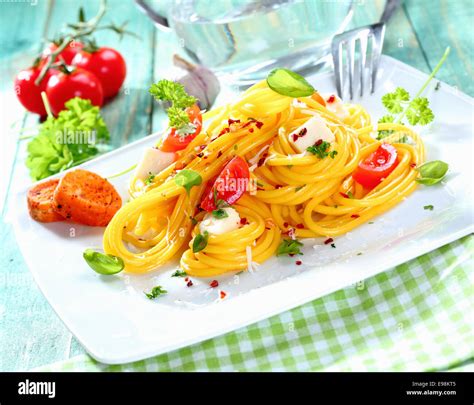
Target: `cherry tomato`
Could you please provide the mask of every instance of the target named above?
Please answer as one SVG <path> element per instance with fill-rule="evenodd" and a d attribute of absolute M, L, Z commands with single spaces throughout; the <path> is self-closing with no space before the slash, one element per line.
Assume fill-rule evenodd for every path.
<path fill-rule="evenodd" d="M 52 112 L 56 115 L 65 108 L 64 105 L 70 98 L 79 97 L 85 99 L 89 99 L 93 105 L 101 107 L 103 100 L 103 91 L 100 81 L 91 73 L 82 69 L 77 68 L 71 73 L 67 73 L 61 72 L 55 75 L 50 78 L 46 87 L 46 91 Z"/>
<path fill-rule="evenodd" d="M 73 59 L 77 53 L 81 51 L 84 46 L 84 44 L 78 41 L 72 40 L 66 47 L 58 56 L 56 59 L 56 61 L 63 59 L 66 64 L 69 65 L 71 64 Z M 43 50 L 42 55 L 43 59 L 45 59 L 59 47 L 55 43 L 51 43 Z"/>
<path fill-rule="evenodd" d="M 222 200 L 231 205 L 235 203 L 245 192 L 247 188 L 250 176 L 248 164 L 245 160 L 238 156 L 229 161 L 217 178 L 209 191 L 204 195 L 204 199 L 201 203 L 201 208 L 207 211 L 212 211 L 216 209 L 216 201 Z"/>
<path fill-rule="evenodd" d="M 28 111 L 38 114 L 42 116 L 46 115 L 46 111 L 41 96 L 41 92 L 46 90 L 46 86 L 50 78 L 53 75 L 58 73 L 57 71 L 50 69 L 37 87 L 35 82 L 41 71 L 41 64 L 36 67 L 31 67 L 20 72 L 18 74 L 15 79 L 14 84 L 15 91 L 20 102 Z"/>
<path fill-rule="evenodd" d="M 186 113 L 187 113 L 191 123 L 195 126 L 195 132 L 190 134 L 184 135 L 177 133 L 175 129 L 171 128 L 162 143 L 160 149 L 165 152 L 175 152 L 183 149 L 201 132 L 202 126 L 202 116 L 199 108 L 197 104 L 193 106 L 186 109 Z"/>
<path fill-rule="evenodd" d="M 384 143 L 379 146 L 377 150 L 371 154 L 364 160 L 360 162 L 352 177 L 357 182 L 366 188 L 371 189 L 375 187 L 393 171 L 399 163 L 397 151 L 392 145 Z"/>
<path fill-rule="evenodd" d="M 72 60 L 72 64 L 94 73 L 101 83 L 104 91 L 104 98 L 109 99 L 117 94 L 125 79 L 126 73 L 126 64 L 124 59 L 120 53 L 114 49 L 106 47 L 101 47 L 96 51 L 91 53 L 84 50 L 78 53 Z"/>

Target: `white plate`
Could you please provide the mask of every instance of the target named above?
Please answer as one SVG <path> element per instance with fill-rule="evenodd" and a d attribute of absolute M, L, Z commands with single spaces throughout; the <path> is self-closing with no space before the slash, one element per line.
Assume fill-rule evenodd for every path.
<path fill-rule="evenodd" d="M 101 246 L 102 229 L 63 223 L 44 225 L 31 220 L 26 209 L 25 191 L 17 194 L 14 203 L 14 227 L 21 250 L 30 269 L 45 296 L 64 323 L 93 357 L 104 363 L 121 363 L 139 360 L 213 337 L 271 316 L 355 283 L 473 232 L 472 166 L 473 100 L 443 83 L 440 89 L 429 94 L 436 121 L 423 135 L 428 150 L 428 160 L 440 159 L 449 163 L 451 171 L 442 185 L 431 187 L 421 186 L 403 202 L 390 211 L 343 237 L 335 238 L 336 249 L 322 243 L 322 239 L 306 241 L 302 266 L 296 266 L 293 258 L 274 258 L 261 265 L 258 272 L 219 277 L 220 288 L 228 294 L 226 299 L 218 301 L 218 289 L 209 289 L 207 280 L 194 279 L 194 287 L 187 288 L 183 279 L 169 277 L 175 265 L 147 276 L 132 276 L 124 274 L 108 277 L 96 275 L 82 260 L 84 248 Z M 427 76 L 391 58 L 383 57 L 376 94 L 361 101 L 376 118 L 383 115 L 380 96 L 400 85 L 415 94 Z M 137 161 L 144 147 L 157 140 L 149 137 L 83 165 L 86 168 L 105 176 L 130 166 Z M 333 91 L 331 74 L 324 74 L 309 79 L 320 91 Z M 148 300 L 142 292 L 158 284 L 169 290 L 168 294 L 154 301 Z M 112 181 L 125 199 L 126 176 Z M 424 205 L 434 204 L 434 211 L 423 210 Z"/>

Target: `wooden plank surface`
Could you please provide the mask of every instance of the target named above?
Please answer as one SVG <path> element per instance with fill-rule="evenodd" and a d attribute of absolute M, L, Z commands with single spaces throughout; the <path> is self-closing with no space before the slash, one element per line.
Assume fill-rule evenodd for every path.
<path fill-rule="evenodd" d="M 47 303 L 29 274 L 12 233 L 11 226 L 2 220 L 0 231 L 0 264 L 0 348 L 0 370 L 24 370 L 70 357 L 84 352 Z M 170 57 L 178 48 L 171 35 L 156 31 L 150 21 L 138 11 L 132 1 L 109 0 L 108 19 L 117 22 L 130 20 L 129 28 L 140 36 L 139 40 L 128 36 L 118 43 L 113 33 L 102 32 L 96 36 L 100 43 L 112 45 L 121 51 L 127 60 L 128 72 L 124 88 L 119 97 L 104 108 L 103 114 L 112 133 L 113 145 L 115 147 L 161 129 L 164 116 L 162 109 L 152 101 L 146 90 L 152 82 L 166 76 L 170 69 Z M 388 25 L 384 52 L 427 73 L 434 67 L 447 44 L 452 47 L 452 55 L 438 77 L 470 94 L 474 95 L 474 85 L 472 81 L 473 41 L 473 2 L 469 0 L 452 0 L 424 1 L 406 0 L 404 6 L 397 11 Z M 2 78 L 8 78 L 1 83 L 2 123 L 10 125 L 14 119 L 19 120 L 16 128 L 35 124 L 35 117 L 29 116 L 23 121 L 24 112 L 15 102 L 10 80 L 39 48 L 39 38 L 45 34 L 49 35 L 65 22 L 75 20 L 78 5 L 83 5 L 88 16 L 94 14 L 98 3 L 94 0 L 81 1 L 63 0 L 39 0 L 35 6 L 24 2 L 1 2 L 0 59 L 2 63 Z M 384 0 L 356 1 L 354 25 L 377 21 L 383 9 Z M 28 183 L 27 173 L 24 167 L 24 144 L 18 151 L 10 193 L 14 192 L 15 186 Z M 2 156 L 10 156 L 10 162 L 2 167 L 2 174 L 15 157 L 16 141 L 2 142 Z M 10 136 L 16 135 L 10 130 Z"/>

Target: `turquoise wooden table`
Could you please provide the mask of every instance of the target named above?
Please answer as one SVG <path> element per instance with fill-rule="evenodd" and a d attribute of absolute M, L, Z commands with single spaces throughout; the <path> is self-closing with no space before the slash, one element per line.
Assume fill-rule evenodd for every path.
<path fill-rule="evenodd" d="M 40 51 L 41 37 L 51 37 L 65 22 L 75 21 L 78 5 L 83 5 L 87 15 L 94 15 L 98 1 L 36 0 L 0 3 L 0 59 L 2 76 L 1 89 L 2 109 L 1 174 L 0 193 L 2 208 L 2 220 L 0 232 L 0 371 L 25 370 L 66 359 L 84 353 L 83 349 L 57 317 L 38 289 L 27 269 L 8 221 L 8 203 L 14 187 L 24 173 L 24 163 L 19 153 L 21 146 L 17 140 L 20 129 L 35 125 L 35 118 L 25 113 L 16 101 L 12 88 L 12 79 L 17 71 L 27 66 L 34 54 Z M 389 23 L 384 46 L 385 53 L 428 73 L 435 65 L 447 45 L 451 46 L 451 54 L 438 76 L 442 80 L 474 96 L 473 67 L 473 4 L 471 0 L 451 0 L 423 1 L 407 0 Z M 148 86 L 165 72 L 171 61 L 170 56 L 176 48 L 173 35 L 157 31 L 149 20 L 138 10 L 133 1 L 110 1 L 106 19 L 113 22 L 129 21 L 128 28 L 141 38 L 125 37 L 119 43 L 114 33 L 101 32 L 96 36 L 100 44 L 116 46 L 126 58 L 128 69 L 126 82 L 120 96 L 104 108 L 103 115 L 111 132 L 114 148 L 141 137 L 159 129 L 162 123 L 163 113 L 152 101 L 146 90 Z M 369 21 L 376 21 L 383 7 L 383 1 L 356 1 L 354 25 Z"/>

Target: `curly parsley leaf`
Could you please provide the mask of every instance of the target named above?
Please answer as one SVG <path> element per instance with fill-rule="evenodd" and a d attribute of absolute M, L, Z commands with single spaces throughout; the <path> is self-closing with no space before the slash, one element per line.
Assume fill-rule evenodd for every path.
<path fill-rule="evenodd" d="M 322 142 L 317 143 L 314 145 L 307 148 L 307 151 L 315 155 L 321 159 L 325 158 L 325 157 L 329 156 L 334 159 L 335 155 L 337 155 L 337 151 L 328 152 L 328 151 L 330 147 L 330 143 L 326 141 L 322 141 Z"/>
<path fill-rule="evenodd" d="M 57 118 L 49 117 L 40 127 L 38 135 L 31 140 L 27 146 L 28 155 L 26 161 L 26 165 L 30 172 L 30 177 L 35 181 L 40 180 L 88 160 L 98 154 L 100 146 L 106 143 L 110 137 L 106 124 L 100 115 L 99 108 L 93 105 L 87 100 L 76 97 L 65 103 L 66 109 L 60 112 Z"/>
<path fill-rule="evenodd" d="M 145 294 L 148 299 L 153 300 L 160 296 L 161 296 L 167 293 L 166 289 L 165 291 L 161 286 L 156 286 L 151 289 L 150 293 L 149 293 L 144 292 Z"/>
<path fill-rule="evenodd" d="M 397 114 L 403 112 L 404 104 L 409 101 L 410 97 L 409 93 L 405 89 L 398 87 L 394 92 L 385 94 L 382 98 L 382 102 L 388 111 L 393 114 Z"/>
<path fill-rule="evenodd" d="M 392 123 L 395 121 L 395 117 L 393 115 L 389 114 L 388 114 L 386 115 L 385 115 L 378 120 L 378 123 Z M 377 140 L 380 140 L 393 133 L 393 130 L 379 130 L 378 133 Z"/>
<path fill-rule="evenodd" d="M 300 249 L 303 245 L 304 244 L 297 240 L 287 239 L 283 239 L 280 244 L 277 250 L 277 256 L 286 255 L 294 255 L 298 254 L 302 255 L 303 254 Z"/>
<path fill-rule="evenodd" d="M 150 86 L 149 93 L 157 100 L 171 102 L 171 106 L 166 109 L 168 115 L 170 128 L 180 129 L 190 123 L 189 117 L 185 111 L 185 108 L 190 107 L 196 103 L 196 98 L 187 94 L 183 85 L 173 81 L 163 79 L 158 82 Z"/>
<path fill-rule="evenodd" d="M 412 125 L 426 125 L 433 121 L 434 115 L 432 111 L 429 107 L 429 102 L 427 98 L 423 97 L 420 97 L 413 99 L 406 109 L 406 115 L 408 122 Z"/>

